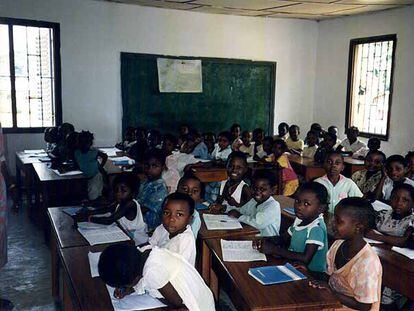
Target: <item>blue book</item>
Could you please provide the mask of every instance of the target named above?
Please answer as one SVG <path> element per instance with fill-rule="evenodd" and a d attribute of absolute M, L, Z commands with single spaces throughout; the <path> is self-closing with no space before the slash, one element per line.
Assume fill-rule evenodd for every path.
<path fill-rule="evenodd" d="M 287 208 L 283 208 L 283 210 L 292 215 L 295 215 L 295 212 L 294 207 L 285 207 Z"/>
<path fill-rule="evenodd" d="M 249 268 L 248 274 L 254 278 L 259 282 L 264 285 L 269 285 L 301 280 L 308 278 L 296 269 L 290 264 L 286 263 L 285 265 L 275 266 L 266 266 L 255 268 Z"/>

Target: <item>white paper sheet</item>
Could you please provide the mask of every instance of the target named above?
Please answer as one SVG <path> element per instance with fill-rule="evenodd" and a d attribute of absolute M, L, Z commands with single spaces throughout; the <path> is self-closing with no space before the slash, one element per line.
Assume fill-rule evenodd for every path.
<path fill-rule="evenodd" d="M 242 226 L 238 220 L 234 218 L 232 218 L 227 215 L 219 215 L 207 214 L 203 214 L 203 218 L 205 223 L 208 230 L 229 230 L 242 229 Z"/>
<path fill-rule="evenodd" d="M 64 173 L 60 173 L 59 171 L 55 169 L 56 170 L 51 170 L 59 176 L 68 176 L 81 175 L 83 172 L 79 170 L 69 171 Z"/>
<path fill-rule="evenodd" d="M 113 307 L 115 311 L 126 311 L 141 310 L 145 310 L 157 308 L 166 307 L 159 299 L 154 298 L 147 294 L 141 295 L 136 294 L 138 293 L 133 293 L 124 297 L 123 299 L 118 299 L 114 297 L 114 288 L 107 286 L 109 296 L 110 296 Z"/>
<path fill-rule="evenodd" d="M 92 278 L 97 277 L 99 276 L 98 265 L 99 260 L 101 253 L 102 252 L 95 252 L 97 253 L 90 252 L 89 251 L 88 256 L 90 267 L 91 274 Z"/>
<path fill-rule="evenodd" d="M 253 248 L 252 241 L 242 241 L 232 240 L 234 241 L 220 240 L 221 244 L 223 259 L 223 261 L 234 262 L 243 262 L 258 261 L 262 261 L 260 260 L 266 261 L 266 256 Z"/>
<path fill-rule="evenodd" d="M 402 248 L 394 246 L 393 248 L 392 246 L 392 250 L 407 257 L 411 259 L 414 259 L 414 250 L 407 248 Z"/>
<path fill-rule="evenodd" d="M 104 225 L 89 223 L 78 223 L 78 230 L 82 235 L 89 243 L 90 245 L 94 245 L 110 243 L 131 240 L 116 224 L 108 225 Z"/>
<path fill-rule="evenodd" d="M 109 156 L 107 157 L 116 157 L 118 152 L 123 152 L 119 149 L 114 147 L 112 148 L 100 148 L 98 149 Z"/>
<path fill-rule="evenodd" d="M 24 153 L 29 154 L 36 154 L 45 153 L 45 150 L 43 149 L 39 149 L 35 150 L 24 150 Z"/>
<path fill-rule="evenodd" d="M 382 202 L 378 200 L 377 200 L 373 202 L 372 205 L 375 211 L 388 210 L 392 210 L 392 207 L 389 205 Z"/>
<path fill-rule="evenodd" d="M 364 239 L 367 243 L 372 244 L 383 244 L 383 242 L 372 239 L 371 239 L 364 237 Z M 380 235 L 384 235 L 382 233 L 376 230 L 373 230 L 376 234 Z"/>
<path fill-rule="evenodd" d="M 44 157 L 42 158 L 48 157 L 48 154 L 45 152 L 40 153 L 30 154 L 30 157 L 35 158 L 40 158 Z"/>

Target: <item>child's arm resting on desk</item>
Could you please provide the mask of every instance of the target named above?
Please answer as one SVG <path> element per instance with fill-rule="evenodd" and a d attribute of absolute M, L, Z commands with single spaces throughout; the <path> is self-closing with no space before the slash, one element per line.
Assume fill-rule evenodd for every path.
<path fill-rule="evenodd" d="M 405 232 L 403 236 L 394 236 L 379 234 L 372 230 L 369 231 L 364 235 L 368 238 L 376 240 L 391 245 L 401 247 L 405 247 L 407 244 L 410 237 L 414 232 L 414 228 L 412 227 L 408 227 Z"/>

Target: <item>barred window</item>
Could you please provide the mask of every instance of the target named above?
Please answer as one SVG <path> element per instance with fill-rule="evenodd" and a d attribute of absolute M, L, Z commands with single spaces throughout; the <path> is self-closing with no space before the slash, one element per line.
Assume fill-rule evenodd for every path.
<path fill-rule="evenodd" d="M 59 125 L 61 121 L 61 93 L 59 41 L 59 24 L 45 22 L 0 18 L 0 121 L 5 132 L 41 132 L 47 127 Z"/>
<path fill-rule="evenodd" d="M 360 130 L 361 136 L 370 137 L 375 136 L 381 139 L 388 140 L 393 83 L 393 68 L 395 55 L 396 41 L 396 35 L 386 35 L 384 36 L 356 39 L 351 40 L 350 45 L 348 83 L 346 127 L 355 126 Z"/>

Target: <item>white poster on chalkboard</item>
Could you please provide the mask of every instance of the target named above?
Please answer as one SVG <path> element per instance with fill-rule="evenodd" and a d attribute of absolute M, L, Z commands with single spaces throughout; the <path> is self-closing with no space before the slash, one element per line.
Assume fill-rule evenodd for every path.
<path fill-rule="evenodd" d="M 179 59 L 157 58 L 157 62 L 159 85 L 160 92 L 183 93 L 202 93 L 202 71 L 201 60 L 189 60 Z"/>

